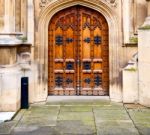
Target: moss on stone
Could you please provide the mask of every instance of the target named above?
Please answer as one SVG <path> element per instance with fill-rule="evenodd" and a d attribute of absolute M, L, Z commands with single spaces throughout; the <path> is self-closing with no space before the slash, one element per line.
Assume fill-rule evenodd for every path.
<path fill-rule="evenodd" d="M 146 25 L 141 27 L 140 26 L 139 30 L 150 30 L 150 25 Z"/>
<path fill-rule="evenodd" d="M 138 43 L 138 38 L 136 37 L 130 37 L 130 43 Z"/>
<path fill-rule="evenodd" d="M 16 37 L 23 42 L 23 43 L 27 41 L 27 37 L 25 36 L 18 36 L 20 37 Z"/>
<path fill-rule="evenodd" d="M 137 69 L 132 67 L 133 68 L 126 69 L 124 70 L 133 72 L 137 71 Z"/>

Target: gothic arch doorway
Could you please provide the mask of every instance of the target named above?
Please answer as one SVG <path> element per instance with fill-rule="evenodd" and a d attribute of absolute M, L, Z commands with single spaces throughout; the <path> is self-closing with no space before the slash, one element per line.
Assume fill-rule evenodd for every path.
<path fill-rule="evenodd" d="M 104 16 L 98 12 L 92 9 L 85 7 L 77 5 L 60 11 L 53 16 L 49 24 L 48 35 L 48 94 L 51 95 L 108 95 L 109 91 L 109 56 L 108 33 L 109 33 L 108 29 L 108 25 L 106 20 Z"/>

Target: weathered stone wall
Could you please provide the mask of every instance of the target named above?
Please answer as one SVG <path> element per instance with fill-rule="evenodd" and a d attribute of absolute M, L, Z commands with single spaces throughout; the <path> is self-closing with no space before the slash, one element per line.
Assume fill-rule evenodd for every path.
<path fill-rule="evenodd" d="M 32 68 L 34 64 L 31 61 L 30 55 L 31 51 L 31 47 L 26 38 L 27 36 L 27 31 L 28 21 L 27 17 L 28 13 L 27 8 L 28 0 L 0 0 L 0 111 L 16 111 L 21 108 L 20 107 L 20 103 L 21 81 L 21 77 L 25 76 L 26 72 L 28 73 L 27 77 L 30 77 L 29 82 L 29 87 L 30 89 L 29 94 L 30 96 L 29 101 L 31 102 L 35 101 L 34 94 L 31 94 L 33 89 L 36 89 L 32 86 L 35 86 L 34 83 L 38 77 L 35 78 L 34 75 L 36 75 L 36 68 Z M 33 28 L 30 25 L 29 30 Z M 31 34 L 29 34 L 29 37 L 31 37 Z M 33 21 L 35 20 L 32 17 Z"/>
<path fill-rule="evenodd" d="M 145 15 L 145 9 L 141 11 L 137 8 L 144 8 L 146 4 L 144 0 L 142 0 L 142 3 L 137 1 L 131 1 L 124 0 L 125 3 L 129 2 L 130 7 L 128 12 L 130 13 L 131 12 L 133 14 L 123 14 L 123 12 L 127 12 L 126 8 L 124 8 L 122 1 L 116 0 L 114 4 L 110 2 L 105 0 L 101 0 L 100 2 L 96 1 L 92 1 L 91 3 L 97 3 L 97 5 L 102 4 L 105 9 L 105 3 L 112 11 L 116 19 L 116 24 L 119 30 L 118 33 L 118 37 L 116 37 L 115 41 L 118 45 L 116 50 L 110 49 L 110 74 L 113 73 L 114 77 L 110 78 L 110 97 L 119 101 L 122 101 L 122 80 L 121 69 L 123 69 L 127 63 L 137 51 L 137 40 L 136 38 L 134 43 L 130 42 L 130 36 L 135 34 L 136 33 L 138 25 L 140 25 L 141 21 L 143 21 L 143 19 Z M 34 2 L 34 7 L 35 7 L 34 11 L 35 19 L 35 56 L 35 60 L 41 61 L 40 66 L 40 70 L 39 68 L 41 80 L 43 79 L 44 80 L 40 83 L 44 85 L 39 89 L 47 90 L 47 85 L 45 85 L 45 80 L 47 80 L 47 65 L 49 64 L 46 64 L 48 60 L 47 56 L 47 52 L 44 52 L 44 56 L 42 50 L 47 50 L 46 43 L 47 45 L 47 35 L 39 34 L 43 31 L 38 30 L 40 29 L 44 29 L 43 32 L 47 34 L 47 23 L 46 23 L 41 26 L 40 25 L 40 20 L 43 21 L 49 21 L 47 20 L 42 20 L 42 14 L 44 17 L 44 14 L 45 10 L 49 9 L 49 11 L 53 12 L 55 11 L 50 11 L 54 8 L 49 8 L 53 4 L 55 6 L 54 2 L 55 3 L 57 3 L 57 0 L 45 1 L 37 0 L 39 1 Z M 78 3 L 84 6 L 87 6 L 88 0 L 82 0 L 84 1 L 76 0 L 75 0 L 71 2 L 74 3 Z M 66 1 L 59 0 L 59 5 L 60 5 L 58 9 L 56 8 L 58 11 L 64 7 L 66 7 L 65 3 L 67 3 L 67 1 L 65 0 Z M 127 20 L 122 18 L 126 15 L 126 17 L 129 21 L 129 25 L 123 25 Z M 128 42 L 124 43 L 124 38 L 127 34 Z M 104 13 L 100 11 L 105 16 L 107 20 L 112 21 L 111 18 L 107 18 Z M 129 36 L 128 33 L 123 31 L 127 29 L 129 29 Z M 112 46 L 111 44 L 112 42 L 110 36 L 110 46 Z M 118 69 L 114 72 L 113 70 L 114 68 Z M 96 6 L 95 5 L 95 10 L 100 10 L 96 8 Z M 68 3 L 70 2 L 72 0 L 68 0 Z M 111 30 L 113 28 L 109 25 Z M 139 12 L 137 16 L 137 11 Z M 111 66 L 112 62 L 114 64 Z M 116 65 L 118 66 L 114 67 L 112 67 Z M 119 59 L 116 58 L 119 57 Z M 46 17 L 46 12 L 45 15 Z"/>
<path fill-rule="evenodd" d="M 0 32 L 3 31 L 4 25 L 4 12 L 5 14 L 4 9 L 5 9 L 4 6 L 4 0 L 0 0 Z"/>
<path fill-rule="evenodd" d="M 109 26 L 109 42 L 110 50 L 111 50 L 109 54 L 110 58 L 110 98 L 113 100 L 118 101 L 122 101 L 121 84 L 120 67 L 122 63 L 124 57 L 119 57 L 121 56 L 122 48 L 122 20 L 121 15 L 122 13 L 121 6 L 122 8 L 121 1 L 112 1 L 112 2 L 108 0 L 72 0 L 54 0 L 50 1 L 46 1 L 48 2 L 42 1 L 44 2 L 40 1 L 40 6 L 39 8 L 39 3 L 35 2 L 35 21 L 36 19 L 35 26 L 35 30 L 38 30 L 35 34 L 35 60 L 39 60 L 39 72 L 40 90 L 43 95 L 45 95 L 45 99 L 47 97 L 47 93 L 48 85 L 47 87 L 48 73 L 48 51 L 44 51 L 49 49 L 48 48 L 48 25 L 51 18 L 54 14 L 63 9 L 72 6 L 76 5 L 80 5 L 88 7 L 96 10 L 105 16 Z"/>
<path fill-rule="evenodd" d="M 28 24 L 27 21 L 29 18 L 27 17 L 28 11 L 27 9 L 28 7 L 27 8 L 28 4 L 27 5 L 28 1 L 26 0 L 21 0 L 21 31 L 26 38 L 27 36 L 27 28 Z"/>
<path fill-rule="evenodd" d="M 137 103 L 135 104 L 139 103 L 139 98 L 138 83 L 138 67 L 137 65 L 138 59 L 137 52 L 128 63 L 126 67 L 123 70 L 123 92 L 122 90 L 123 94 L 123 102 L 126 103 Z"/>
<path fill-rule="evenodd" d="M 15 31 L 17 32 L 21 32 L 21 1 L 23 0 L 15 0 Z"/>
<path fill-rule="evenodd" d="M 149 39 L 150 35 L 150 29 L 147 29 L 143 30 L 139 30 L 139 42 L 138 55 L 139 61 L 138 65 L 139 69 L 139 100 L 140 104 L 150 107 L 150 37 Z"/>
<path fill-rule="evenodd" d="M 147 16 L 147 2 L 144 0 L 137 0 L 137 4 L 136 8 L 137 12 L 135 13 L 136 17 L 135 16 L 136 20 L 134 21 L 135 25 L 135 33 L 139 32 L 138 31 L 138 28 L 141 27 L 141 26 L 145 20 L 145 19 Z"/>
<path fill-rule="evenodd" d="M 21 93 L 20 88 L 21 90 L 20 79 L 22 75 L 23 77 L 23 75 L 19 66 L 11 67 L 11 66 L 7 68 L 0 68 L 0 111 L 18 111 L 16 110 L 20 109 L 20 91 Z"/>
<path fill-rule="evenodd" d="M 1 91 L 3 88 L 3 92 L 0 97 L 2 99 L 8 99 L 8 95 L 12 95 L 12 99 L 14 99 L 12 103 L 19 104 L 20 98 L 16 96 L 21 87 L 14 83 L 17 81 L 14 79 L 15 82 L 11 81 L 15 85 L 11 88 L 4 87 L 6 80 L 11 80 L 13 76 L 17 78 L 18 82 L 20 82 L 21 77 L 25 75 L 29 77 L 29 96 L 30 102 L 35 102 L 42 101 L 46 100 L 47 96 L 48 66 L 48 25 L 51 18 L 54 14 L 61 10 L 70 6 L 73 6 L 78 4 L 94 9 L 103 14 L 108 22 L 110 31 L 109 36 L 109 42 L 110 50 L 109 54 L 110 58 L 110 99 L 117 101 L 122 101 L 122 76 L 121 72 L 128 62 L 137 51 L 137 37 L 133 34 L 137 34 L 137 28 L 142 24 L 147 13 L 146 12 L 147 9 L 145 0 L 116 0 L 112 1 L 108 0 L 0 0 L 0 32 L 8 33 L 17 32 L 22 32 L 23 36 L 22 40 L 27 37 L 27 42 L 32 44 L 29 50 L 19 51 L 15 47 L 7 48 L 0 47 L 0 55 L 3 57 L 0 57 L 0 65 L 8 65 L 12 67 L 10 68 L 7 67 L 0 73 L 4 75 L 1 78 Z M 20 55 L 25 52 L 30 53 L 30 62 L 20 65 Z M 28 68 L 25 72 L 21 71 L 27 66 Z M 135 36 L 131 41 L 129 37 Z M 8 102 L 3 102 L 7 107 Z M 10 93 L 5 92 L 9 89 Z M 15 65 L 16 62 L 19 65 Z M 16 94 L 14 97 L 13 93 Z"/>
<path fill-rule="evenodd" d="M 146 1 L 144 0 L 123 0 L 123 9 L 122 7 L 123 13 L 122 15 L 123 19 L 123 29 L 124 39 L 124 43 L 127 44 L 131 42 L 130 38 L 135 37 L 136 37 L 137 32 L 138 28 L 142 25 L 144 21 L 146 16 L 147 16 L 147 8 Z"/>
<path fill-rule="evenodd" d="M 16 63 L 17 61 L 17 55 L 16 57 L 17 53 L 17 48 L 15 47 L 0 47 L 0 56 L 1 54 L 0 61 L 0 65 L 12 65 Z"/>

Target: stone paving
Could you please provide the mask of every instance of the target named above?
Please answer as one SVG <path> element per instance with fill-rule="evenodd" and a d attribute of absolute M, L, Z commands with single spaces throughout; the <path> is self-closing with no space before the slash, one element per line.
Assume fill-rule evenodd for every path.
<path fill-rule="evenodd" d="M 124 105 L 121 103 L 114 103 L 109 101 L 99 100 L 88 100 L 84 101 L 80 100 L 77 101 L 76 100 L 72 101 L 50 102 L 40 104 L 35 104 L 31 106 L 28 110 L 20 110 L 13 120 L 0 124 L 0 134 L 3 135 L 7 134 L 12 135 L 150 135 L 150 109 L 139 105 L 128 104 Z"/>

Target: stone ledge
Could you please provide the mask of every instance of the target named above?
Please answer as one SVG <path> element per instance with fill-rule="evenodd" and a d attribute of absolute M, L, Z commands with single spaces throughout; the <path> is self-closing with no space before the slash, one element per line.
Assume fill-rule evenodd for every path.
<path fill-rule="evenodd" d="M 121 47 L 138 47 L 138 43 L 126 43 Z"/>
<path fill-rule="evenodd" d="M 8 47 L 21 46 L 31 46 L 33 44 L 29 43 L 20 43 L 8 44 L 1 44 L 0 42 L 0 47 Z"/>
<path fill-rule="evenodd" d="M 16 35 L 14 36 L 23 35 L 23 33 L 19 32 L 1 32 L 0 35 L 5 35 L 9 36 L 7 35 L 11 36 Z"/>
<path fill-rule="evenodd" d="M 146 25 L 141 27 L 140 26 L 139 30 L 150 30 L 150 25 Z"/>
<path fill-rule="evenodd" d="M 27 41 L 26 37 L 21 36 L 23 35 L 23 33 L 17 32 L 10 32 L 6 33 L 0 33 L 0 48 L 1 46 L 4 47 L 6 46 L 7 47 L 11 46 L 9 47 L 14 46 L 26 45 L 30 45 L 32 44 L 25 41 Z"/>
<path fill-rule="evenodd" d="M 0 36 L 1 36 L 0 39 L 0 46 L 13 46 L 16 45 L 14 46 L 19 45 L 23 42 L 21 40 L 17 39 L 17 35 L 18 36 L 22 35 L 19 33 L 1 33 Z"/>

